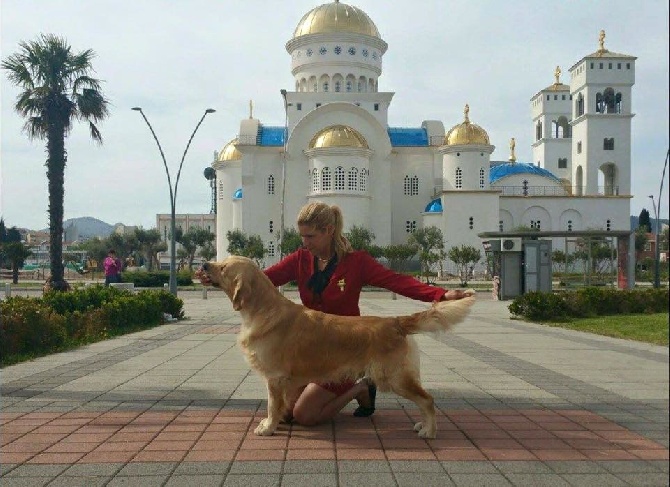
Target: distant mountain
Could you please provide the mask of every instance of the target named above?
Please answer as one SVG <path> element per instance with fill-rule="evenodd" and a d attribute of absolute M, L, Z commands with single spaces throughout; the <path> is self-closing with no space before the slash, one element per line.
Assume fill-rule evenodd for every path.
<path fill-rule="evenodd" d="M 107 238 L 114 231 L 114 226 L 92 217 L 81 217 L 64 220 L 63 225 L 66 242 L 71 242 L 75 240 L 85 240 L 97 237 L 102 238 Z M 41 231 L 48 232 L 48 228 Z"/>

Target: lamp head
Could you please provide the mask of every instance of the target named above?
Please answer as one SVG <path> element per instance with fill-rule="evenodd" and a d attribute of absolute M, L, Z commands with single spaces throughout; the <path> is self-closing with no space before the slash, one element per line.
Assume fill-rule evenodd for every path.
<path fill-rule="evenodd" d="M 216 112 L 216 110 L 211 108 L 209 108 L 205 110 L 205 113 L 209 114 L 212 113 Z"/>
<path fill-rule="evenodd" d="M 140 111 L 141 113 L 142 109 L 141 107 L 133 107 L 132 110 L 135 111 Z"/>

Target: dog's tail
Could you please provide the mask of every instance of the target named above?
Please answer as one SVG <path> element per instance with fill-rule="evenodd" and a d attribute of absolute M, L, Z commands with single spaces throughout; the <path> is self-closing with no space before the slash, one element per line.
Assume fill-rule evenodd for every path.
<path fill-rule="evenodd" d="M 413 334 L 425 332 L 436 332 L 445 331 L 454 325 L 464 320 L 468 314 L 475 301 L 474 292 L 473 290 L 468 297 L 457 300 L 442 301 L 434 303 L 432 307 L 428 310 L 400 318 L 400 323 L 402 327 L 407 334 Z"/>

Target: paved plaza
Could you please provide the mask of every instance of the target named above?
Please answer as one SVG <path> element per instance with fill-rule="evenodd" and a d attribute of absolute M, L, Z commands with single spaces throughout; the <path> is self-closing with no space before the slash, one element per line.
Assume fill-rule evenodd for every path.
<path fill-rule="evenodd" d="M 668 485 L 668 348 L 536 325 L 510 319 L 507 302 L 492 301 L 489 293 L 480 293 L 471 316 L 451 333 L 420 337 L 423 385 L 434 395 L 438 412 L 438 439 L 422 440 L 411 430 L 418 413 L 414 405 L 389 393 L 378 393 L 376 414 L 369 418 L 354 418 L 352 403 L 333 421 L 315 428 L 283 424 L 274 437 L 258 437 L 252 433 L 266 409 L 264 384 L 245 362 L 235 342 L 241 318 L 221 291 L 209 290 L 206 300 L 200 291 L 181 291 L 187 319 L 1 370 L 0 486 L 77 486 L 355 486 L 579 486 Z M 361 307 L 363 314 L 386 315 L 410 314 L 427 306 L 401 297 L 393 301 L 389 292 L 364 292 Z"/>

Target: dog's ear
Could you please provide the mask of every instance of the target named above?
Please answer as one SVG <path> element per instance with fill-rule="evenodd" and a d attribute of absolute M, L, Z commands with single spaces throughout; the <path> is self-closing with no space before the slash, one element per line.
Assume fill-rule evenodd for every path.
<path fill-rule="evenodd" d="M 231 300 L 233 305 L 233 310 L 239 311 L 243 307 L 244 303 L 247 298 L 248 290 L 247 286 L 244 284 L 243 280 L 238 278 L 235 282 L 234 286 L 233 295 Z"/>

